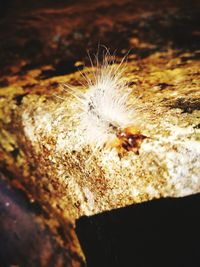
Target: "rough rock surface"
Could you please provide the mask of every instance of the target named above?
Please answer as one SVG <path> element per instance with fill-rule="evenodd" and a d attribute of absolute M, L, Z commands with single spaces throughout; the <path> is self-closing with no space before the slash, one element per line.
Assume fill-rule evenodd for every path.
<path fill-rule="evenodd" d="M 11 266 L 47 267 L 52 266 L 65 267 L 63 266 L 81 267 L 85 266 L 84 259 L 81 255 L 81 251 L 79 246 L 77 246 L 76 236 L 73 230 L 73 226 L 64 220 L 55 216 L 51 216 L 49 212 L 45 212 L 37 202 L 31 202 L 21 190 L 14 188 L 8 185 L 8 180 L 0 174 L 0 237 L 0 261 L 2 267 Z"/>
<path fill-rule="evenodd" d="M 88 215 L 115 208 L 160 197 L 173 196 L 177 197 L 198 192 L 200 188 L 200 170 L 199 115 L 199 62 L 190 59 L 190 54 L 183 54 L 176 57 L 171 50 L 161 53 L 156 53 L 139 62 L 129 59 L 125 76 L 130 83 L 132 93 L 130 101 L 135 111 L 135 122 L 141 133 L 148 137 L 143 141 L 138 155 L 132 152 L 128 152 L 120 158 L 116 149 L 110 149 L 103 148 L 95 153 L 91 159 L 87 160 L 93 151 L 94 145 L 87 144 L 79 126 L 79 117 L 80 109 L 79 104 L 75 98 L 64 92 L 57 86 L 57 90 L 46 92 L 51 85 L 62 81 L 72 84 L 76 81 L 76 90 L 87 90 L 78 85 L 82 79 L 79 72 L 61 77 L 47 79 L 43 82 L 37 82 L 35 77 L 39 70 L 30 72 L 25 79 L 18 79 L 16 84 L 1 89 L 1 129 L 1 145 L 3 149 L 3 155 L 7 160 L 7 168 L 19 172 L 23 178 L 22 182 L 34 196 L 55 209 L 72 221 L 82 215 Z M 35 86 L 30 93 L 25 93 L 24 89 L 30 81 L 30 77 Z M 181 64 L 181 58 L 188 58 L 188 60 Z M 61 95 L 63 100 L 56 97 L 55 92 Z"/>

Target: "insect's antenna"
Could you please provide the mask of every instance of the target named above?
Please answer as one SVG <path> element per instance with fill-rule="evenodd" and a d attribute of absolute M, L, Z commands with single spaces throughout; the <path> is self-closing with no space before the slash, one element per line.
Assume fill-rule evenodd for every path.
<path fill-rule="evenodd" d="M 58 98 L 64 100 L 66 99 L 54 93 L 53 95 Z M 63 85 L 61 84 L 59 84 L 59 88 L 62 89 L 63 89 Z"/>
<path fill-rule="evenodd" d="M 112 66 L 115 62 L 116 60 L 116 54 L 117 50 L 116 48 L 112 54 L 112 58 L 111 62 Z"/>
<path fill-rule="evenodd" d="M 99 56 L 100 47 L 101 45 L 99 40 L 98 45 L 98 47 L 96 55 L 95 54 L 96 64 L 97 68 L 99 68 L 99 60 L 98 62 Z"/>
<path fill-rule="evenodd" d="M 94 65 L 92 60 L 91 57 L 89 50 L 87 50 L 87 54 L 89 58 L 91 66 L 92 66 L 93 69 L 94 67 Z"/>
<path fill-rule="evenodd" d="M 107 55 L 110 55 L 109 49 L 106 46 L 99 43 L 98 42 L 98 47 L 97 52 L 94 56 L 96 63 L 97 70 L 100 70 L 101 69 L 101 65 L 105 67 L 107 66 L 106 61 L 108 60 L 104 60 L 107 58 Z M 102 59 L 103 59 L 100 65 L 99 60 L 100 59 L 99 54 L 100 48 L 103 48 L 102 55 Z"/>
<path fill-rule="evenodd" d="M 63 98 L 57 95 L 58 94 L 53 94 L 54 96 L 60 99 L 65 100 L 65 98 Z"/>
<path fill-rule="evenodd" d="M 92 68 L 94 69 L 94 65 L 90 54 L 89 49 L 87 52 L 90 62 Z M 97 82 L 97 78 L 94 71 L 92 71 L 93 76 L 95 80 L 95 84 Z"/>
<path fill-rule="evenodd" d="M 123 58 L 127 58 L 130 53 L 132 49 L 130 48 L 125 54 Z"/>
<path fill-rule="evenodd" d="M 82 78 L 84 79 L 85 83 L 85 85 L 83 82 L 79 81 L 81 84 L 81 85 L 85 87 L 86 86 L 89 84 L 91 85 L 92 84 L 90 80 L 82 71 L 78 69 L 78 71 Z M 84 63 L 84 69 L 87 69 L 87 66 L 86 68 Z"/>
<path fill-rule="evenodd" d="M 97 70 L 101 69 L 100 68 L 100 67 L 99 64 L 100 66 L 99 61 L 99 56 L 98 55 L 94 55 L 94 56 L 96 63 Z"/>
<path fill-rule="evenodd" d="M 103 64 L 106 68 L 109 64 L 111 55 L 109 49 L 104 45 L 101 46 L 103 47 L 105 52 L 103 52 Z"/>
<path fill-rule="evenodd" d="M 80 73 L 83 78 L 86 82 L 87 87 L 88 85 L 91 86 L 93 85 L 93 83 L 91 79 L 87 76 L 87 74 L 80 72 L 82 73 Z"/>
<path fill-rule="evenodd" d="M 122 68 L 122 64 L 125 64 L 125 68 L 127 64 L 127 60 L 126 60 L 131 50 L 129 49 L 123 57 L 120 62 L 116 68 L 116 74 L 117 72 L 120 76 L 124 71 L 124 68 Z M 121 70 L 119 73 L 118 71 L 121 69 Z"/>
<path fill-rule="evenodd" d="M 105 45 L 101 45 L 101 46 L 104 50 L 106 54 L 103 54 L 103 56 L 110 55 L 110 51 L 109 50 Z"/>
<path fill-rule="evenodd" d="M 62 84 L 62 90 L 68 93 L 77 99 L 80 103 L 84 104 L 85 103 L 84 101 L 84 97 L 82 93 L 80 92 L 78 92 L 72 87 L 67 84 Z M 67 90 L 63 87 L 66 87 L 70 90 Z M 64 98 L 59 97 L 62 99 Z"/>
<path fill-rule="evenodd" d="M 80 80 L 78 81 L 80 83 L 80 85 L 82 85 L 83 87 L 86 87 L 88 84 L 86 82 L 84 78 L 84 82 L 83 81 L 81 81 Z M 79 70 L 80 74 L 82 73 Z M 82 76 L 82 75 L 81 75 Z M 85 82 L 85 83 L 84 82 Z"/>
<path fill-rule="evenodd" d="M 61 84 L 62 89 L 66 91 L 64 88 L 65 87 L 66 87 L 71 90 L 74 91 L 76 91 L 73 87 L 68 84 L 64 83 Z"/>

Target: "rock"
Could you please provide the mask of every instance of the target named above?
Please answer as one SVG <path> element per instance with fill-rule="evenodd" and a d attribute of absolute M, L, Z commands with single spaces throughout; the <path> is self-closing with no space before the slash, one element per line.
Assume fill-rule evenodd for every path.
<path fill-rule="evenodd" d="M 169 50 L 168 52 L 156 53 L 151 56 L 139 61 L 129 60 L 124 76 L 128 81 L 132 90 L 130 102 L 134 111 L 134 121 L 142 135 L 148 137 L 142 142 L 138 155 L 131 151 L 127 152 L 120 158 L 116 148 L 110 149 L 103 148 L 94 152 L 94 145 L 87 142 L 79 125 L 80 106 L 77 100 L 67 92 L 63 92 L 57 85 L 61 82 L 80 84 L 83 80 L 79 73 L 47 79 L 43 81 L 37 81 L 38 70 L 30 73 L 24 78 L 16 80 L 14 84 L 1 89 L 1 122 L 1 144 L 4 163 L 11 172 L 20 173 L 22 183 L 34 197 L 63 215 L 64 217 L 73 221 L 83 215 L 90 215 L 115 208 L 162 197 L 170 196 L 179 197 L 200 191 L 200 180 L 199 175 L 200 165 L 199 158 L 200 154 L 199 131 L 199 93 L 198 78 L 199 62 L 194 60 L 189 60 L 180 65 L 181 58 L 191 56 L 187 54 L 183 54 L 176 57 L 174 51 Z M 29 87 L 30 79 L 33 85 L 30 92 L 24 89 Z M 80 85 L 76 85 L 76 90 L 87 90 Z M 52 84 L 56 84 L 56 90 L 49 90 Z M 55 97 L 55 93 L 62 98 Z M 84 71 L 90 72 L 90 68 Z"/>
<path fill-rule="evenodd" d="M 11 188 L 5 180 L 6 177 L 0 176 L 0 226 L 0 257 L 2 266 L 27 266 L 34 267 L 36 266 L 41 267 L 58 266 L 62 267 L 67 266 L 71 266 L 78 267 L 85 266 L 84 262 L 84 258 L 77 253 L 78 249 L 74 244 L 77 243 L 72 226 L 65 220 L 52 217 L 46 212 L 42 208 L 37 202 L 30 202 L 28 198 L 26 198 L 22 191 Z"/>

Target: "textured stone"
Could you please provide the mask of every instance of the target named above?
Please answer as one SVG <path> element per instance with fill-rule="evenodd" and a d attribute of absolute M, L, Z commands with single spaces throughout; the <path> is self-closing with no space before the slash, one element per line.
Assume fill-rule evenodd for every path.
<path fill-rule="evenodd" d="M 80 121 L 78 115 L 81 111 L 77 100 L 57 86 L 55 91 L 48 90 L 52 84 L 63 82 L 76 85 L 76 90 L 88 90 L 80 85 L 83 79 L 79 73 L 47 79 L 39 82 L 35 79 L 39 74 L 39 70 L 30 72 L 24 79 L 18 79 L 12 86 L 1 88 L 1 129 L 1 144 L 4 163 L 10 171 L 20 173 L 23 178 L 22 183 L 35 198 L 57 210 L 65 217 L 73 221 L 81 215 L 88 215 L 156 198 L 169 196 L 180 197 L 200 191 L 200 171 L 199 114 L 199 62 L 189 59 L 180 65 L 181 58 L 190 56 L 190 54 L 183 54 L 176 57 L 174 51 L 170 50 L 168 52 L 158 53 L 139 61 L 129 59 L 124 77 L 129 81 L 132 90 L 130 101 L 135 112 L 134 123 L 147 138 L 143 141 L 138 155 L 130 151 L 119 157 L 116 148 L 110 149 L 104 148 L 93 153 L 94 145 L 87 144 L 79 126 Z M 29 94 L 23 88 L 29 88 L 30 76 L 34 86 Z M 55 96 L 55 92 L 63 98 L 59 99 Z M 90 159 L 91 152 L 93 155 Z"/>

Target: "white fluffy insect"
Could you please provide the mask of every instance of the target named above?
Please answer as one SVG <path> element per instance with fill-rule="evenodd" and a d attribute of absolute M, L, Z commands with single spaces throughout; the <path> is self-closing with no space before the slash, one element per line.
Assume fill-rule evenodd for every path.
<path fill-rule="evenodd" d="M 96 149 L 100 149 L 106 145 L 111 144 L 116 147 L 122 148 L 124 150 L 138 152 L 138 149 L 134 150 L 134 148 L 138 147 L 141 142 L 145 137 L 134 130 L 131 126 L 133 123 L 134 111 L 132 107 L 130 106 L 129 101 L 131 90 L 128 86 L 128 84 L 124 77 L 126 66 L 123 59 L 120 64 L 115 64 L 113 60 L 111 62 L 108 50 L 101 65 L 96 57 L 97 63 L 92 80 L 89 76 L 83 75 L 86 81 L 87 91 L 83 93 L 68 85 L 65 85 L 70 93 L 78 100 L 82 111 L 80 114 L 80 126 L 86 142 L 88 144 L 94 144 Z M 91 60 L 92 67 L 95 66 Z"/>

